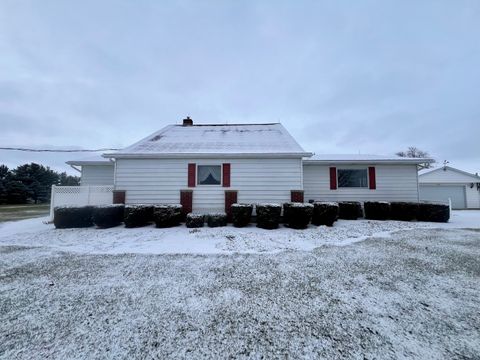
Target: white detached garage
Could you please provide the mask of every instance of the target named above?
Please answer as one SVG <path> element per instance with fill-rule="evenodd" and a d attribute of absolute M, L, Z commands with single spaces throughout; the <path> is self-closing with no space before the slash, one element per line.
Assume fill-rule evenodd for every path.
<path fill-rule="evenodd" d="M 436 201 L 447 202 L 451 200 L 453 209 L 476 209 L 480 208 L 480 176 L 447 166 L 435 169 L 422 171 L 419 175 L 419 186 L 420 200 L 427 201 Z"/>

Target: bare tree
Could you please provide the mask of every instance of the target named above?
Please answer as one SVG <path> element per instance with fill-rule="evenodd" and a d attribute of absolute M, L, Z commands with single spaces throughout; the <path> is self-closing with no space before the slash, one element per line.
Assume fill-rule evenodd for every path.
<path fill-rule="evenodd" d="M 416 147 L 412 146 L 405 151 L 401 151 L 396 153 L 397 156 L 411 158 L 429 158 L 430 156 L 428 152 L 420 150 Z M 421 166 L 424 168 L 430 168 L 434 167 L 435 160 L 434 159 L 432 163 L 426 163 Z"/>

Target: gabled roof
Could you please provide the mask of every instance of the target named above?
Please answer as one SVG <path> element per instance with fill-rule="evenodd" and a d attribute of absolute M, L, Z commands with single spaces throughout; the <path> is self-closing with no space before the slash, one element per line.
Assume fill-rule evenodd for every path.
<path fill-rule="evenodd" d="M 86 157 L 75 160 L 71 160 L 66 162 L 67 164 L 72 165 L 80 166 L 87 165 L 113 165 L 113 164 L 110 160 L 105 158 L 100 155 L 95 155 L 87 157 Z"/>
<path fill-rule="evenodd" d="M 305 152 L 284 127 L 279 123 L 268 123 L 266 124 L 206 124 L 183 126 L 185 125 L 170 125 L 156 132 L 134 144 L 124 149 L 115 152 L 104 154 L 105 157 L 124 158 L 183 157 L 187 156 L 208 157 L 228 156 L 245 157 L 276 157 L 280 156 L 297 157 L 311 156 L 311 153 Z"/>
<path fill-rule="evenodd" d="M 354 164 L 386 164 L 390 163 L 399 164 L 418 164 L 429 163 L 433 161 L 433 159 L 425 158 L 410 158 L 394 156 L 390 156 L 366 154 L 321 154 L 319 155 L 315 155 L 308 159 L 304 159 L 304 164 L 331 164 L 335 163 Z"/>
<path fill-rule="evenodd" d="M 431 169 L 425 169 L 421 171 L 419 171 L 419 178 L 420 178 L 428 174 L 430 174 L 441 171 L 449 170 L 465 176 L 469 177 L 474 181 L 480 182 L 480 176 L 475 174 L 470 173 L 459 169 L 448 166 L 440 166 L 442 167 Z"/>

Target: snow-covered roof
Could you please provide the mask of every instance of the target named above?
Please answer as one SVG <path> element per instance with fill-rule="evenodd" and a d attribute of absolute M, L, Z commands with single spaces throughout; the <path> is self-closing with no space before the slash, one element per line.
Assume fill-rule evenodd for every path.
<path fill-rule="evenodd" d="M 107 159 L 100 154 L 96 154 L 98 155 L 93 155 L 88 157 L 84 157 L 79 159 L 67 161 L 66 163 L 70 165 L 82 166 L 85 165 L 113 165 L 111 161 Z"/>
<path fill-rule="evenodd" d="M 181 125 L 170 125 L 158 131 L 136 143 L 124 149 L 115 152 L 104 154 L 105 157 L 128 157 L 132 158 L 143 157 L 217 156 L 221 155 L 234 156 L 284 156 L 307 157 L 312 155 L 303 149 L 280 123 L 270 123 L 266 124 L 205 124 L 185 126 Z"/>
<path fill-rule="evenodd" d="M 368 154 L 317 154 L 307 159 L 304 159 L 304 163 L 309 164 L 334 163 L 371 163 L 369 164 L 378 163 L 393 163 L 416 164 L 429 163 L 433 161 L 433 159 L 425 158 L 410 158 L 395 156 L 376 155 Z"/>

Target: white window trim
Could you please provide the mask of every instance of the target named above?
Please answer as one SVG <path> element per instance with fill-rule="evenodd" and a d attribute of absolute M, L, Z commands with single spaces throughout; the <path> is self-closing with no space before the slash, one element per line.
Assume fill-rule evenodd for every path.
<path fill-rule="evenodd" d="M 366 167 L 346 167 L 338 168 L 336 169 L 337 183 L 337 189 L 369 189 L 369 186 L 370 182 L 368 166 Z M 339 177 L 339 171 L 341 170 L 365 170 L 367 175 L 367 177 L 366 186 L 351 187 L 345 186 L 340 186 Z"/>
<path fill-rule="evenodd" d="M 223 164 L 217 164 L 219 163 L 212 164 L 206 163 L 204 164 L 196 164 L 196 178 L 197 186 L 216 187 L 222 187 L 223 185 Z M 200 184 L 199 180 L 198 171 L 198 167 L 200 166 L 219 166 L 220 168 L 220 184 Z"/>

